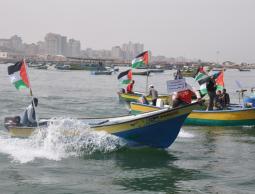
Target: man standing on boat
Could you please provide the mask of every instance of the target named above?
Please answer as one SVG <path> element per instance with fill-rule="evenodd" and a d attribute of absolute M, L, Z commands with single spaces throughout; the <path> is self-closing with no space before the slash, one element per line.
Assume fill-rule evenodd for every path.
<path fill-rule="evenodd" d="M 154 106 L 156 106 L 156 104 L 158 97 L 158 92 L 154 87 L 153 85 L 150 85 L 149 94 L 148 96 L 151 96 L 152 100 L 153 107 Z"/>
<path fill-rule="evenodd" d="M 209 110 L 213 110 L 214 103 L 216 95 L 216 89 L 217 89 L 215 80 L 213 76 L 209 77 L 211 78 L 206 84 L 206 88 L 208 93 L 209 99 L 208 111 Z"/>
<path fill-rule="evenodd" d="M 20 123 L 25 126 L 36 126 L 37 124 L 36 118 L 35 107 L 37 107 L 38 103 L 38 99 L 37 98 L 33 98 L 32 102 L 26 109 L 23 114 L 22 114 Z"/>
<path fill-rule="evenodd" d="M 223 108 L 225 109 L 229 106 L 230 102 L 230 98 L 228 93 L 227 93 L 225 88 L 224 88 L 222 93 L 223 97 Z"/>

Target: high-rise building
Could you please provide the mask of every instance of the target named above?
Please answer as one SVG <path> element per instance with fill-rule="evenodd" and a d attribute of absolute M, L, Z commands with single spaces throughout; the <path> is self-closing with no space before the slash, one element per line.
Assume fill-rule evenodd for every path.
<path fill-rule="evenodd" d="M 45 37 L 45 48 L 46 54 L 53 55 L 65 55 L 67 50 L 67 41 L 66 37 L 60 36 L 62 35 L 52 33 L 48 33 Z"/>
<path fill-rule="evenodd" d="M 37 41 L 38 50 L 38 54 L 45 54 L 46 52 L 45 46 L 45 42 L 41 41 L 39 41 L 38 43 Z"/>
<path fill-rule="evenodd" d="M 73 57 L 77 57 L 81 55 L 81 46 L 80 41 L 78 41 L 74 39 L 69 39 L 68 46 L 68 56 Z"/>
<path fill-rule="evenodd" d="M 123 44 L 122 46 L 123 54 L 123 58 L 129 60 L 131 60 L 136 57 L 136 56 L 144 51 L 144 45 L 139 43 L 132 43 L 130 40 L 128 44 Z"/>
<path fill-rule="evenodd" d="M 3 48 L 10 48 L 10 39 L 0 39 L 0 47 Z"/>
<path fill-rule="evenodd" d="M 13 36 L 9 39 L 0 39 L 0 48 L 1 48 L 5 50 L 18 51 L 22 51 L 23 47 L 23 45 L 21 37 L 20 37 L 16 35 Z"/>
<path fill-rule="evenodd" d="M 123 58 L 123 54 L 122 50 L 120 46 L 114 46 L 113 48 L 112 46 L 111 55 L 112 57 L 118 59 L 119 59 Z"/>
<path fill-rule="evenodd" d="M 16 35 L 15 35 L 11 37 L 10 40 L 10 44 L 11 48 L 17 51 L 21 51 L 23 48 L 22 40 L 21 37 L 20 37 Z"/>
<path fill-rule="evenodd" d="M 61 36 L 61 54 L 65 56 L 69 55 L 68 54 L 68 48 L 67 37 L 65 36 Z"/>

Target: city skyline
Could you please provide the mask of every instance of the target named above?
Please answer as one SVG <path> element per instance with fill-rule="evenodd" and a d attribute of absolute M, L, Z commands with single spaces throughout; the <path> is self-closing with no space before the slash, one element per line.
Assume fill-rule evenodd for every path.
<path fill-rule="evenodd" d="M 68 38 L 67 36 L 61 34 L 51 33 L 51 32 L 46 34 L 43 41 L 40 40 L 35 43 L 30 43 L 30 44 L 23 42 L 22 37 L 17 35 L 13 35 L 9 38 L 5 39 L 0 38 L 0 58 L 11 58 L 20 56 L 43 57 L 47 57 L 47 55 L 53 56 L 57 56 L 62 55 L 66 57 L 96 58 L 110 58 L 122 60 L 129 61 L 139 54 L 144 51 L 144 45 L 139 43 L 132 43 L 130 40 L 128 43 L 124 43 L 120 46 L 113 46 L 111 49 L 105 50 L 106 49 L 94 50 L 91 48 L 87 48 L 83 50 L 81 49 L 81 45 L 80 41 L 72 38 Z M 151 57 L 151 52 L 149 52 L 149 53 Z"/>
<path fill-rule="evenodd" d="M 119 45 L 130 40 L 134 42 L 142 42 L 145 46 L 145 50 L 150 50 L 156 55 L 163 55 L 167 57 L 172 57 L 183 56 L 187 58 L 199 58 L 210 61 L 224 61 L 247 62 L 251 63 L 255 62 L 255 41 L 254 37 L 255 31 L 253 24 L 255 20 L 255 14 L 253 10 L 255 6 L 255 2 L 251 0 L 241 1 L 243 0 L 217 0 L 213 1 L 205 0 L 195 0 L 191 1 L 179 0 L 162 0 L 158 1 L 154 0 L 125 0 L 121 1 L 113 0 L 102 1 L 98 0 L 74 0 L 76 1 L 63 0 L 49 1 L 51 0 L 38 1 L 26 0 L 22 1 L 14 0 L 0 2 L 1 9 L 0 16 L 5 18 L 1 24 L 2 31 L 0 33 L 0 38 L 7 38 L 13 34 L 17 34 L 23 37 L 24 42 L 31 43 L 41 39 L 46 32 L 52 32 L 62 34 L 80 40 L 82 45 L 86 48 L 101 49 L 109 49 L 115 45 Z"/>

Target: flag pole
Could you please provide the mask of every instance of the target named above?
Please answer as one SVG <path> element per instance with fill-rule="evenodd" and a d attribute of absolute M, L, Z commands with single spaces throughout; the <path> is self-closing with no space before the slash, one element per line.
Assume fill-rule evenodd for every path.
<path fill-rule="evenodd" d="M 149 73 L 148 68 L 147 66 L 147 70 L 146 81 L 146 90 L 145 94 L 148 95 L 148 83 Z"/>
<path fill-rule="evenodd" d="M 146 82 L 146 93 L 145 93 L 147 97 L 148 93 L 148 84 L 149 74 L 150 74 L 148 66 L 149 66 L 148 59 L 147 60 L 147 69 Z M 148 55 L 147 57 L 149 58 Z M 147 50 L 147 52 L 148 52 L 148 51 Z"/>
<path fill-rule="evenodd" d="M 34 101 L 34 95 L 33 97 L 32 87 L 30 81 L 28 70 L 27 64 L 25 60 L 25 57 L 23 60 L 27 74 L 29 86 L 30 91 L 30 95 L 32 99 L 32 104 L 35 114 L 35 118 L 37 126 L 38 128 L 39 124 L 37 117 L 36 110 L 36 109 Z"/>

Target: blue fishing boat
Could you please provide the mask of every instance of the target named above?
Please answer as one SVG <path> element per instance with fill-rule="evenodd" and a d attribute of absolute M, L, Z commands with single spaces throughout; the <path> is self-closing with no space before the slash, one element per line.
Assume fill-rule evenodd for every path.
<path fill-rule="evenodd" d="M 90 128 L 96 131 L 104 131 L 111 134 L 127 140 L 129 145 L 136 146 L 146 146 L 158 148 L 166 148 L 170 146 L 175 140 L 178 135 L 181 128 L 186 118 L 192 110 L 198 108 L 198 103 L 194 103 L 180 108 L 170 109 L 165 109 L 138 115 L 132 115 L 120 117 L 99 119 L 88 119 L 84 118 L 78 119 L 90 126 Z M 28 137 L 36 131 L 38 127 L 33 127 L 21 126 L 18 121 L 12 118 L 5 118 L 5 126 L 9 132 L 11 136 L 16 137 Z M 41 120 L 41 123 L 39 127 L 42 130 L 49 125 L 49 121 L 45 120 Z M 79 135 L 78 131 L 77 133 L 72 133 L 72 135 Z"/>

